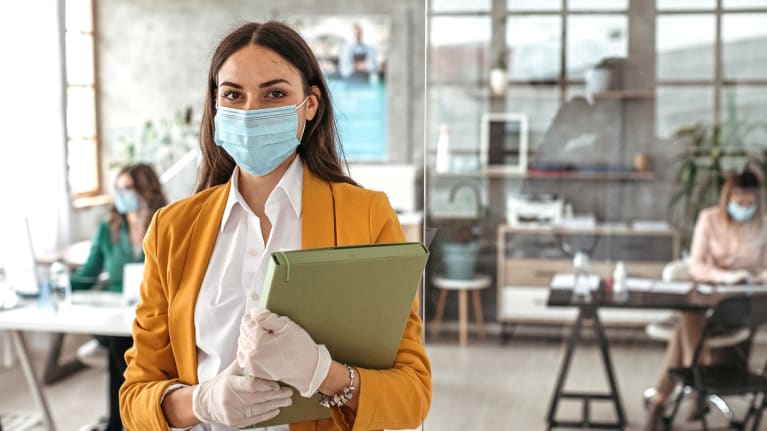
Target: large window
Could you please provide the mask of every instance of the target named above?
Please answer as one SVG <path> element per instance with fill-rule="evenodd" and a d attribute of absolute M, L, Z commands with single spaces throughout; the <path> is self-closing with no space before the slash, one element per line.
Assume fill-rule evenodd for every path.
<path fill-rule="evenodd" d="M 452 158 L 451 170 L 462 171 L 476 170 L 481 115 L 488 110 L 488 102 L 492 97 L 487 89 L 489 70 L 502 61 L 508 70 L 509 88 L 505 96 L 506 112 L 524 112 L 528 117 L 531 155 L 542 140 L 560 105 L 566 100 L 584 93 L 584 73 L 606 57 L 628 57 L 628 0 L 609 1 L 599 0 L 507 0 L 505 22 L 492 21 L 491 1 L 464 2 L 445 0 L 434 0 L 430 3 L 429 68 L 430 119 L 427 124 L 429 130 L 427 146 L 433 157 L 440 134 L 448 133 Z M 492 41 L 492 35 L 499 25 L 504 40 Z"/>
<path fill-rule="evenodd" d="M 704 125 L 719 124 L 737 131 L 733 141 L 722 144 L 751 148 L 765 145 L 765 128 L 758 126 L 761 121 L 760 117 L 767 107 L 767 53 L 763 48 L 767 40 L 767 0 L 658 0 L 656 26 L 656 58 L 657 86 L 656 133 L 662 137 L 671 136 L 675 130 L 698 123 Z"/>
<path fill-rule="evenodd" d="M 68 177 L 71 191 L 76 198 L 100 195 L 102 190 L 100 167 L 100 155 L 96 103 L 97 90 L 96 85 L 95 69 L 93 0 L 65 0 L 65 45 L 67 104 L 66 108 Z"/>

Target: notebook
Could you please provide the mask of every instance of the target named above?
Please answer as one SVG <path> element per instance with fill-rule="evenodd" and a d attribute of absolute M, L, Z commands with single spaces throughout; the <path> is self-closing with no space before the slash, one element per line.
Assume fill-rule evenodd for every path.
<path fill-rule="evenodd" d="M 334 360 L 363 368 L 387 369 L 392 367 L 429 253 L 423 243 L 407 243 L 381 244 L 276 252 L 272 253 L 261 298 L 261 306 L 277 314 L 288 316 L 307 331 L 317 344 L 325 344 Z M 282 409 L 276 418 L 254 425 L 258 427 L 320 419 L 330 417 L 330 410 L 320 406 L 318 397 L 304 398 L 295 391 L 292 406 Z"/>

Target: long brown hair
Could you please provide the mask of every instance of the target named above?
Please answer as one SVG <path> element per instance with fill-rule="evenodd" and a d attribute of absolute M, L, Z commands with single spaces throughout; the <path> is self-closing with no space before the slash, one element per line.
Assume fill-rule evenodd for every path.
<path fill-rule="evenodd" d="M 758 176 L 747 167 L 741 173 L 732 173 L 726 176 L 723 187 L 721 192 L 719 204 L 720 212 L 725 215 L 728 222 L 733 222 L 732 218 L 729 214 L 727 207 L 732 195 L 736 190 L 741 192 L 752 193 L 756 196 L 756 200 L 757 210 L 755 216 L 751 220 L 761 224 L 763 219 L 765 209 L 762 184 Z"/>
<path fill-rule="evenodd" d="M 249 23 L 242 25 L 224 38 L 214 52 L 209 70 L 207 87 L 201 123 L 200 142 L 203 159 L 200 168 L 197 188 L 198 192 L 226 182 L 230 179 L 236 164 L 229 154 L 214 142 L 214 119 L 216 112 L 215 103 L 218 85 L 217 78 L 219 70 L 223 64 L 233 53 L 250 44 L 255 44 L 269 49 L 277 53 L 296 68 L 302 75 L 305 95 L 311 94 L 311 87 L 317 87 L 320 93 L 318 110 L 313 120 L 307 122 L 307 129 L 297 150 L 303 161 L 311 172 L 318 177 L 329 182 L 344 182 L 357 185 L 345 172 L 342 165 L 348 169 L 341 146 L 334 117 L 329 89 L 314 54 L 298 33 L 283 23 L 270 21 L 263 23 Z"/>
<path fill-rule="evenodd" d="M 120 170 L 115 178 L 122 176 L 127 174 L 132 179 L 134 190 L 138 196 L 139 204 L 139 213 L 142 225 L 146 229 L 147 229 L 155 212 L 167 203 L 160 181 L 155 171 L 150 165 L 143 163 L 139 163 L 124 167 Z M 114 243 L 119 239 L 119 232 L 123 224 L 127 225 L 127 216 L 119 213 L 113 204 L 110 213 L 109 220 L 111 237 Z"/>

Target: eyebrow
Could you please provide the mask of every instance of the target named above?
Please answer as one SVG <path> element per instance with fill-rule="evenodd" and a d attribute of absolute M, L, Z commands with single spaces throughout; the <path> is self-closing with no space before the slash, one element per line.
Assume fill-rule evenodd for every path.
<path fill-rule="evenodd" d="M 285 83 L 292 86 L 290 82 L 284 79 L 275 79 L 260 84 L 258 88 L 263 88 L 271 86 L 280 83 Z M 222 83 L 221 82 L 220 86 L 228 86 L 233 87 L 239 89 L 243 89 L 242 85 L 230 81 L 226 81 Z"/>

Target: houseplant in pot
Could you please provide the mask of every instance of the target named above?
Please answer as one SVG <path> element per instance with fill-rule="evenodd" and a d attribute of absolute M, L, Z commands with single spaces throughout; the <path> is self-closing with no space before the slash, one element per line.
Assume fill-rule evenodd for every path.
<path fill-rule="evenodd" d="M 462 280 L 469 280 L 473 278 L 480 249 L 480 220 L 475 218 L 469 219 L 451 219 L 443 229 L 445 234 L 441 249 L 445 277 L 449 279 Z"/>

